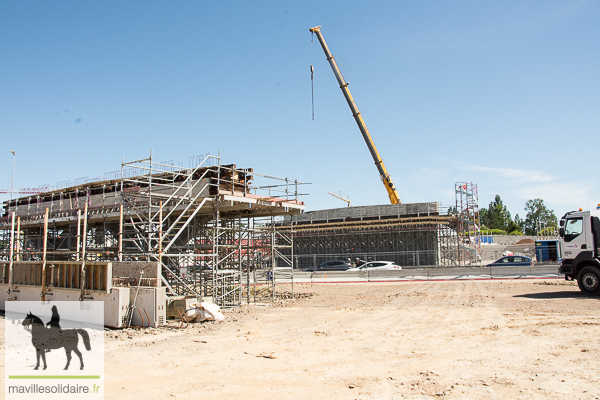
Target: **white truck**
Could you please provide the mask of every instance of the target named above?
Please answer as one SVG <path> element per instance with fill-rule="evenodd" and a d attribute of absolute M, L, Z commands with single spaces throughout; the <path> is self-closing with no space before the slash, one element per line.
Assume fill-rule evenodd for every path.
<path fill-rule="evenodd" d="M 561 219 L 559 233 L 561 238 L 560 244 L 562 259 L 558 272 L 565 275 L 566 280 L 576 280 L 581 291 L 588 295 L 600 295 L 600 210 L 584 211 L 567 212 Z"/>

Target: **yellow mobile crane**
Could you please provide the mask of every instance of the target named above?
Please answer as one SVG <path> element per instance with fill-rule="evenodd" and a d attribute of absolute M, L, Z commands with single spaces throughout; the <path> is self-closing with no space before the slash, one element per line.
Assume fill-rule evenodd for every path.
<path fill-rule="evenodd" d="M 321 26 L 310 28 L 310 32 L 316 34 L 326 56 L 343 93 L 370 152 L 373 158 L 381 179 L 385 186 L 392 204 L 400 204 L 402 203 L 391 179 L 376 148 L 364 121 L 356 105 L 348 88 L 348 83 L 344 81 L 341 73 L 333 56 L 330 52 L 321 32 Z"/>

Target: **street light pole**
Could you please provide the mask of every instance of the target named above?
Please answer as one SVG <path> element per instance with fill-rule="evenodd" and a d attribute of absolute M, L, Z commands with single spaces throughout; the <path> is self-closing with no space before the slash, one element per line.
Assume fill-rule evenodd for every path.
<path fill-rule="evenodd" d="M 13 161 L 12 174 L 11 193 L 11 199 L 10 197 L 11 203 L 13 198 L 14 184 L 14 179 L 15 161 L 16 152 L 12 150 L 9 151 L 13 154 Z M 10 202 L 9 205 L 10 207 Z"/>

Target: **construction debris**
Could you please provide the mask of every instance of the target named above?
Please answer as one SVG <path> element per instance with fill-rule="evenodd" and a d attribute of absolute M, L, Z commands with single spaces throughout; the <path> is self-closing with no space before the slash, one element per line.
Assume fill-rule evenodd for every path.
<path fill-rule="evenodd" d="M 218 305 L 205 302 L 193 304 L 193 308 L 187 310 L 183 313 L 181 318 L 183 322 L 197 322 L 212 321 L 216 321 L 220 322 L 224 320 L 224 316 L 219 306 Z"/>

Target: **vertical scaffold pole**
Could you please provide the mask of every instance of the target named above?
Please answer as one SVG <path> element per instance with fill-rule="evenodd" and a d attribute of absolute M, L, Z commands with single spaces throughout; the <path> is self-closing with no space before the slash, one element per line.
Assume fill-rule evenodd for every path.
<path fill-rule="evenodd" d="M 48 225 L 49 209 L 50 208 L 46 207 L 44 219 L 43 249 L 42 278 L 41 284 L 42 288 L 41 295 L 41 301 L 46 301 L 46 271 L 47 259 L 46 261 L 47 255 L 47 243 Z"/>
<path fill-rule="evenodd" d="M 294 265 L 295 267 L 294 258 L 294 249 L 293 240 L 294 236 L 293 231 L 293 226 L 292 222 L 294 218 L 292 214 L 291 218 L 290 229 L 289 235 L 290 234 L 290 241 L 291 247 L 290 245 L 291 253 L 290 251 L 291 259 L 290 257 L 291 269 L 291 285 L 292 295 L 294 295 Z"/>
<path fill-rule="evenodd" d="M 10 253 L 9 276 L 9 281 L 8 300 L 12 300 L 11 294 L 13 290 L 13 271 L 14 265 L 13 261 L 14 237 L 15 212 L 13 210 L 11 213 L 11 223 L 10 246 Z"/>
<path fill-rule="evenodd" d="M 270 223 L 271 227 L 271 279 L 272 295 L 272 299 L 275 300 L 276 295 L 275 290 L 276 292 L 275 283 L 275 268 L 276 264 L 275 245 L 276 236 L 275 229 L 274 219 L 272 213 L 271 215 Z"/>
<path fill-rule="evenodd" d="M 239 285 L 238 296 L 238 304 L 241 304 L 243 296 L 243 292 L 241 287 L 242 283 L 243 265 L 243 257 L 242 253 L 243 239 L 242 241 L 243 236 L 241 224 L 241 217 L 239 217 L 237 222 L 237 226 L 234 234 L 238 243 L 238 270 L 240 275 L 239 282 L 235 282 L 235 284 Z"/>
<path fill-rule="evenodd" d="M 250 304 L 250 274 L 254 263 L 253 254 L 251 253 L 252 247 L 251 240 L 253 235 L 250 224 L 250 218 L 247 219 L 246 242 L 246 291 L 247 303 Z"/>
<path fill-rule="evenodd" d="M 17 217 L 17 221 L 16 238 L 15 261 L 20 261 L 21 257 L 20 256 L 21 249 L 20 242 L 20 217 Z"/>
<path fill-rule="evenodd" d="M 86 201 L 84 209 L 83 220 L 83 225 L 82 256 L 82 260 L 80 274 L 80 285 L 81 289 L 80 296 L 80 301 L 84 300 L 85 291 L 86 273 L 85 268 L 86 258 L 87 236 L 87 224 L 88 206 L 88 202 Z"/>
<path fill-rule="evenodd" d="M 159 252 L 159 264 L 162 269 L 162 245 L 163 233 L 162 229 L 163 225 L 163 203 L 164 202 L 160 201 L 159 212 L 159 241 L 158 245 L 159 249 L 158 254 Z"/>
<path fill-rule="evenodd" d="M 76 249 L 76 261 L 79 261 L 80 259 L 81 237 L 81 229 L 80 224 L 81 226 L 81 212 L 78 208 L 77 213 L 77 228 Z"/>
<path fill-rule="evenodd" d="M 152 247 L 151 245 L 152 241 L 153 228 L 152 223 L 152 166 L 153 152 L 151 148 L 151 151 L 149 161 L 149 167 L 148 190 L 148 223 L 147 228 L 148 234 L 147 251 L 148 255 L 147 257 L 147 261 L 151 261 L 151 257 Z"/>
<path fill-rule="evenodd" d="M 120 205 L 119 227 L 119 234 L 118 253 L 118 261 L 122 261 L 123 249 L 123 204 Z"/>

